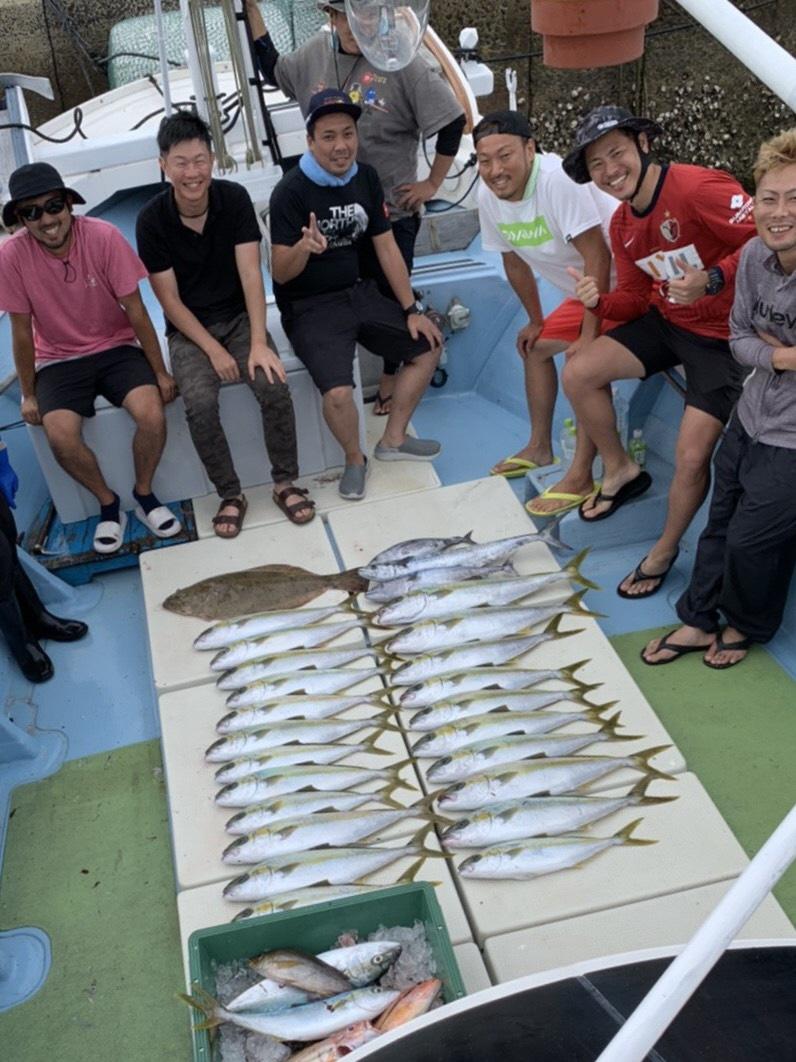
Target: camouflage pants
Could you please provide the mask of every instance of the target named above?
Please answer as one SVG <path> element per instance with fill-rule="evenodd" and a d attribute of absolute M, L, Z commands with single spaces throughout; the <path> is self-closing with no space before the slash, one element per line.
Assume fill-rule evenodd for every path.
<path fill-rule="evenodd" d="M 227 440 L 220 421 L 218 400 L 221 381 L 206 355 L 192 342 L 178 331 L 169 335 L 169 351 L 172 371 L 183 400 L 192 441 L 210 479 L 222 500 L 241 494 L 241 485 L 234 467 Z M 261 408 L 263 435 L 271 466 L 271 476 L 275 483 L 295 479 L 298 474 L 297 446 L 293 405 L 288 386 L 278 381 L 269 383 L 262 369 L 257 369 L 253 382 L 246 368 L 250 350 L 250 332 L 248 315 L 244 313 L 227 322 L 210 325 L 207 329 L 237 362 L 241 378 L 252 390 Z M 269 334 L 268 344 L 275 349 Z"/>

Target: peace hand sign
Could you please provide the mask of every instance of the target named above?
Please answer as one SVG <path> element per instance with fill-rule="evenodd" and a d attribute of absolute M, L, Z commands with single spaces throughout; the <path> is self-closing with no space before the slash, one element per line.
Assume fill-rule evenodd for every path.
<path fill-rule="evenodd" d="M 315 213 L 311 212 L 309 218 L 309 222 L 308 226 L 302 228 L 302 237 L 301 242 L 305 250 L 312 254 L 321 254 L 327 249 L 328 243 L 327 239 L 321 232 L 318 226 Z"/>

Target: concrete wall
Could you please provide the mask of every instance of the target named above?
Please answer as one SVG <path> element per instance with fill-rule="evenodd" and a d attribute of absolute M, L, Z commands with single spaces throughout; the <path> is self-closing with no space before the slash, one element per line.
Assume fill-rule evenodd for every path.
<path fill-rule="evenodd" d="M 501 0 L 497 5 L 485 5 L 482 0 L 433 0 L 432 21 L 448 44 L 455 47 L 461 27 L 472 24 L 479 29 L 483 58 L 532 53 L 532 57 L 491 64 L 499 90 L 491 99 L 481 101 L 482 110 L 505 105 L 504 70 L 508 64 L 518 69 L 519 107 L 535 119 L 541 142 L 550 149 L 565 150 L 577 115 L 602 102 L 620 102 L 659 119 L 668 131 L 661 148 L 669 157 L 727 168 L 748 182 L 751 163 L 759 141 L 796 122 L 793 113 L 761 87 L 732 56 L 700 29 L 673 0 L 661 0 L 661 18 L 651 27 L 646 54 L 642 61 L 603 71 L 553 71 L 541 66 L 541 39 L 531 33 L 528 0 Z M 56 104 L 28 101 L 35 121 L 41 121 L 101 91 L 105 84 L 101 71 L 85 58 L 49 8 L 51 48 L 40 0 L 0 0 L 0 38 L 4 43 L 0 68 L 50 76 L 56 89 Z M 106 55 L 108 32 L 115 21 L 152 10 L 148 0 L 59 0 L 94 58 Z M 796 0 L 737 0 L 738 5 L 790 51 L 796 50 Z M 166 8 L 177 6 L 173 0 L 163 0 Z"/>

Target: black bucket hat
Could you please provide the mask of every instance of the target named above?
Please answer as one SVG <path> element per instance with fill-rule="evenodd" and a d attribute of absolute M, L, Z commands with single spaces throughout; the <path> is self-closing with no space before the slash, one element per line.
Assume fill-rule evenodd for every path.
<path fill-rule="evenodd" d="M 591 180 L 585 162 L 585 148 L 613 129 L 622 129 L 637 133 L 644 132 L 650 141 L 664 132 L 662 128 L 656 121 L 635 116 L 625 108 L 613 105 L 596 107 L 580 120 L 576 129 L 574 145 L 563 161 L 563 168 L 570 178 L 578 184 L 586 184 Z"/>
<path fill-rule="evenodd" d="M 34 198 L 49 192 L 62 191 L 69 193 L 74 203 L 85 204 L 85 199 L 73 189 L 66 187 L 60 174 L 52 165 L 44 162 L 25 164 L 13 172 L 8 180 L 9 201 L 3 206 L 2 217 L 4 225 L 9 228 L 17 221 L 16 210 L 18 204 L 24 200 Z"/>

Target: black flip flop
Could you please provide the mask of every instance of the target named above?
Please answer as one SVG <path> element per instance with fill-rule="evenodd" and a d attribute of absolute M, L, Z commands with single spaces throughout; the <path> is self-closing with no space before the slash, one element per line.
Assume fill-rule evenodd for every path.
<path fill-rule="evenodd" d="M 679 548 L 675 553 L 665 571 L 657 574 L 650 574 L 644 571 L 642 566 L 647 557 L 643 558 L 631 575 L 631 586 L 640 581 L 657 580 L 656 585 L 651 589 L 634 594 L 622 589 L 622 584 L 626 581 L 627 577 L 620 582 L 616 589 L 617 594 L 624 599 L 633 600 L 640 600 L 651 596 L 658 592 L 675 563 L 679 555 Z"/>
<path fill-rule="evenodd" d="M 676 654 L 673 656 L 662 660 L 652 661 L 646 658 L 644 654 L 646 649 L 641 650 L 640 655 L 642 662 L 649 666 L 660 666 L 676 662 L 681 657 L 690 653 L 698 652 L 705 653 L 710 647 L 709 645 L 691 646 L 680 645 L 667 641 L 680 628 L 675 628 L 667 633 L 660 641 L 657 647 L 653 652 L 667 651 Z"/>
<path fill-rule="evenodd" d="M 735 642 L 727 643 L 723 642 L 723 635 L 726 631 L 720 631 L 715 642 L 717 648 L 721 651 L 744 651 L 748 650 L 752 647 L 753 643 L 749 638 L 743 638 Z M 725 670 L 733 667 L 745 660 L 745 656 L 738 660 L 721 664 L 711 662 L 703 658 L 703 663 L 708 667 L 715 670 Z"/>
<path fill-rule="evenodd" d="M 596 522 L 607 518 L 623 505 L 647 491 L 652 483 L 652 477 L 643 469 L 636 477 L 621 487 L 615 495 L 608 495 L 598 490 L 596 496 L 587 500 L 592 503 L 588 509 L 583 509 L 587 502 L 581 505 L 578 510 L 581 519 L 588 523 Z M 602 500 L 611 503 L 609 509 L 596 516 L 590 517 L 584 514 L 589 512 Z"/>

